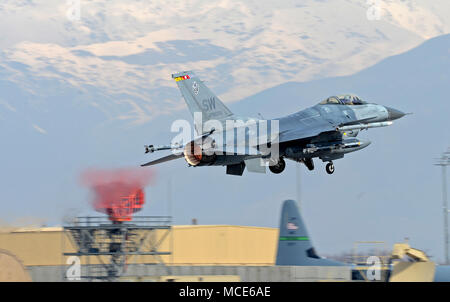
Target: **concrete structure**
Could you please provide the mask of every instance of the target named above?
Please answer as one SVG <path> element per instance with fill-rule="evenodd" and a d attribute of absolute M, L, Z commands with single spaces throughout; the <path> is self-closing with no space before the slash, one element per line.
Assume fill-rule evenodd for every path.
<path fill-rule="evenodd" d="M 168 265 L 251 265 L 255 266 L 266 265 L 273 265 L 275 258 L 278 233 L 278 229 L 272 228 L 218 225 L 173 226 L 170 236 L 161 244 L 161 250 L 170 250 L 173 255 L 162 256 L 164 262 Z M 0 231 L 0 248 L 7 250 L 18 257 L 26 267 L 35 266 L 53 266 L 66 265 L 66 260 L 62 253 L 74 251 L 74 246 L 68 233 L 64 233 L 63 229 L 58 227 L 50 228 L 20 228 Z M 135 256 L 130 258 L 130 263 L 156 263 L 156 259 L 152 256 Z M 155 232 L 153 240 L 157 240 L 161 233 Z"/>
<path fill-rule="evenodd" d="M 351 272 L 349 267 L 305 267 L 273 266 L 277 247 L 278 229 L 272 228 L 218 225 L 173 226 L 171 235 L 165 241 L 161 249 L 172 251 L 172 255 L 162 256 L 166 266 L 155 265 L 158 261 L 152 256 L 132 256 L 129 260 L 126 272 L 120 279 L 124 281 L 319 281 L 332 280 L 347 281 L 351 279 Z M 52 228 L 26 228 L 12 229 L 0 231 L 0 248 L 7 250 L 23 263 L 33 281 L 64 281 L 68 266 L 62 253 L 75 251 L 68 234 L 64 232 L 62 228 L 54 227 Z M 81 270 L 82 274 L 87 268 L 87 264 L 82 262 Z M 158 240 L 159 233 L 156 231 L 154 240 Z M 94 267 L 99 264 L 90 262 L 89 266 Z"/>
<path fill-rule="evenodd" d="M 25 268 L 19 260 L 12 254 L 8 251 L 0 250 L 0 282 L 27 282 L 31 281 L 30 276 Z"/>
<path fill-rule="evenodd" d="M 194 266 L 173 266 L 163 267 L 154 265 L 140 264 L 129 266 L 126 272 L 119 280 L 122 281 L 142 281 L 147 282 L 170 281 L 194 281 L 213 282 L 217 281 L 268 282 L 284 282 L 329 281 L 351 281 L 351 269 L 350 267 L 288 266 Z M 65 281 L 65 275 L 66 267 L 62 266 L 31 266 L 29 271 L 33 281 Z M 82 265 L 82 274 L 86 267 Z"/>

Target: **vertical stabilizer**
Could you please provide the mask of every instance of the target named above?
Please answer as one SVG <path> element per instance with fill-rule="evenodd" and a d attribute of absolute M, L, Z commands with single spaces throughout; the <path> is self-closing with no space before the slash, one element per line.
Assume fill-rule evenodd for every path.
<path fill-rule="evenodd" d="M 232 118 L 233 114 L 209 88 L 191 71 L 183 71 L 183 72 L 172 74 L 172 78 L 176 81 L 178 87 L 193 117 L 195 112 L 202 112 L 202 122 L 204 123 L 211 119 L 222 121 Z M 199 124 L 194 126 L 198 129 Z"/>
<path fill-rule="evenodd" d="M 296 202 L 292 200 L 286 200 L 283 204 L 281 214 L 279 233 L 278 250 L 276 260 L 276 265 L 303 266 L 336 266 L 345 265 L 345 264 L 330 260 L 320 258 L 316 253 L 303 220 L 301 216 Z"/>

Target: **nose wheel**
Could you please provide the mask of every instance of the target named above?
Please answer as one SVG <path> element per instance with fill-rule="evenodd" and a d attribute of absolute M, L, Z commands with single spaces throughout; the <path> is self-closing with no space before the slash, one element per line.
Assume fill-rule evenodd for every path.
<path fill-rule="evenodd" d="M 329 162 L 326 166 L 326 172 L 331 175 L 332 174 L 334 173 L 335 169 L 333 162 Z"/>

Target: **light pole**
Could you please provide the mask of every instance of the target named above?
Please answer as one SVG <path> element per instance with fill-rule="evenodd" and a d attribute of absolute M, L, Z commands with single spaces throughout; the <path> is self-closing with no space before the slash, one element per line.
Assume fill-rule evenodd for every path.
<path fill-rule="evenodd" d="M 450 147 L 448 151 L 443 153 L 441 157 L 437 159 L 435 165 L 442 167 L 442 195 L 443 203 L 444 225 L 444 246 L 445 260 L 445 264 L 449 264 L 449 246 L 448 223 L 448 216 L 447 193 L 447 179 L 446 181 L 447 175 L 446 168 L 450 163 Z"/>

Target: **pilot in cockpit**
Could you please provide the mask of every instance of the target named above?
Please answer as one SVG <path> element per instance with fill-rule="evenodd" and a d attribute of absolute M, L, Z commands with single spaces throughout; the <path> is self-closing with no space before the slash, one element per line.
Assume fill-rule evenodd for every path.
<path fill-rule="evenodd" d="M 358 96 L 350 94 L 349 94 L 344 95 L 332 96 L 319 103 L 322 104 L 333 104 L 352 105 L 361 105 L 366 104 L 365 102 L 361 100 Z"/>

